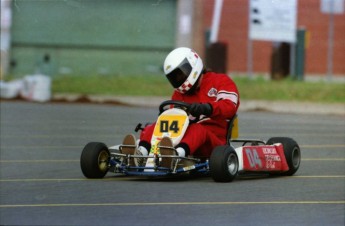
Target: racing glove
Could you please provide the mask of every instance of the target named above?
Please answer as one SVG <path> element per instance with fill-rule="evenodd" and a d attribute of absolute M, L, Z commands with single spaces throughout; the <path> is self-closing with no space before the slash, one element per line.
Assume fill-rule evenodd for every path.
<path fill-rule="evenodd" d="M 192 104 L 191 105 L 189 111 L 191 115 L 195 117 L 199 117 L 200 115 L 204 115 L 208 117 L 212 115 L 213 109 L 210 103 L 202 104 L 198 103 L 194 103 Z"/>

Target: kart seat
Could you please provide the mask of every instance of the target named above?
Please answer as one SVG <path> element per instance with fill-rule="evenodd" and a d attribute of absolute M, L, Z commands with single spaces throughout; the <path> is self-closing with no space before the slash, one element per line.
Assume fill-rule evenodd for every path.
<path fill-rule="evenodd" d="M 230 144 L 230 140 L 233 139 L 239 138 L 238 137 L 238 120 L 237 113 L 234 117 L 229 120 L 228 121 L 228 125 L 227 134 L 226 136 L 227 144 Z"/>

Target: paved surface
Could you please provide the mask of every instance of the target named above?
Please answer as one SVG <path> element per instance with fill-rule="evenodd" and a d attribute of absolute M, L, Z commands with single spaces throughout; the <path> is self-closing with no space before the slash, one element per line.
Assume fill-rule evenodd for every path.
<path fill-rule="evenodd" d="M 89 141 L 99 141 L 111 145 L 120 143 L 124 135 L 132 131 L 137 122 L 153 121 L 157 115 L 157 108 L 88 104 L 69 104 L 65 103 L 51 104 L 20 102 L 1 102 L 0 173 L 0 225 L 330 225 L 343 226 L 345 222 L 345 122 L 343 116 L 329 115 L 292 114 L 265 112 L 240 112 L 240 138 L 260 138 L 266 140 L 272 136 L 284 136 L 293 137 L 300 144 L 302 152 L 302 162 L 299 170 L 294 177 L 241 177 L 230 183 L 215 183 L 208 177 L 191 178 L 183 177 L 168 179 L 155 179 L 115 176 L 109 173 L 104 180 L 89 180 L 84 178 L 80 170 L 79 159 L 83 146 Z"/>

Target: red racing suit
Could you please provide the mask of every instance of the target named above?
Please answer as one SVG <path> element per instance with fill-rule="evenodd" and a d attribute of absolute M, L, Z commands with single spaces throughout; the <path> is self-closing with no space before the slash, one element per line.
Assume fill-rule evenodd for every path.
<path fill-rule="evenodd" d="M 206 117 L 202 118 L 196 123 L 191 123 L 188 127 L 185 134 L 180 143 L 182 147 L 186 150 L 186 156 L 190 155 L 208 157 L 210 156 L 213 149 L 217 146 L 226 144 L 226 137 L 228 125 L 227 120 L 232 118 L 236 113 L 240 104 L 238 91 L 236 85 L 231 78 L 224 74 L 217 74 L 213 72 L 207 72 L 202 75 L 199 87 L 191 94 L 183 94 L 175 91 L 172 96 L 172 100 L 182 101 L 188 103 L 208 103 L 212 105 L 213 111 L 211 116 L 207 118 Z M 145 127 L 140 136 L 140 140 L 146 143 L 150 143 L 155 124 Z"/>

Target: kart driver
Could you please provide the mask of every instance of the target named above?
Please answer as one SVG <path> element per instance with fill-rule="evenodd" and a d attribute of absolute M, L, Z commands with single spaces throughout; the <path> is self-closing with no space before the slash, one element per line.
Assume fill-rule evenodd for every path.
<path fill-rule="evenodd" d="M 168 80 L 175 89 L 172 95 L 172 100 L 181 101 L 191 104 L 190 111 L 190 115 L 198 120 L 197 123 L 190 123 L 184 136 L 181 141 L 175 148 L 178 156 L 183 157 L 191 155 L 209 157 L 213 149 L 217 146 L 226 144 L 226 137 L 228 125 L 228 120 L 235 116 L 240 103 L 238 90 L 236 85 L 230 77 L 225 74 L 219 74 L 206 70 L 199 55 L 190 48 L 181 47 L 174 50 L 167 55 L 164 64 L 164 72 Z M 150 143 L 155 124 L 152 124 L 145 127 L 140 136 L 140 141 L 138 146 L 133 153 L 145 156 L 149 154 L 151 147 Z M 134 135 L 130 134 L 124 138 L 123 144 L 130 145 L 134 145 L 136 142 Z M 135 161 L 137 166 L 142 164 Z"/>

